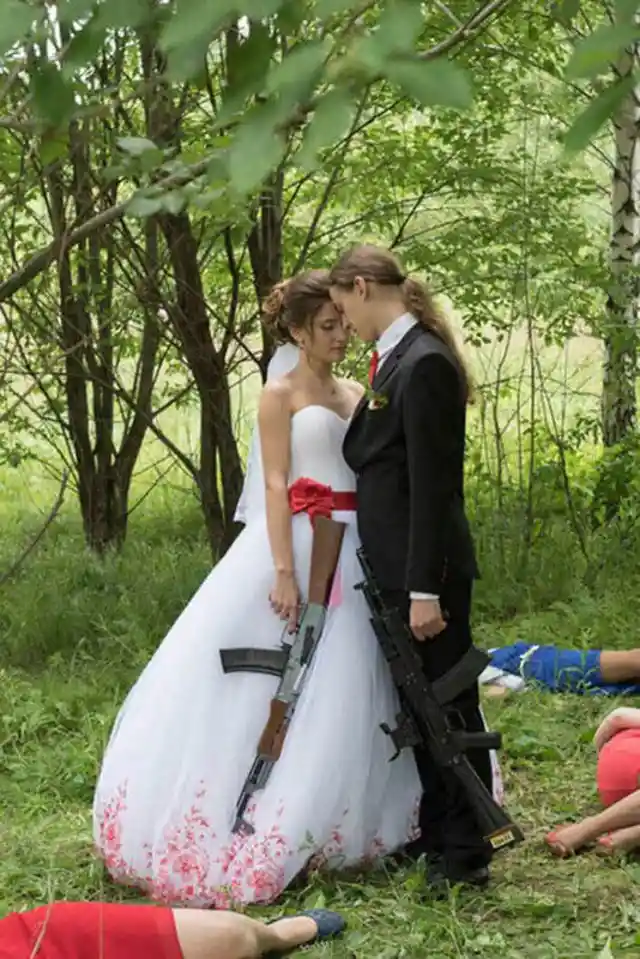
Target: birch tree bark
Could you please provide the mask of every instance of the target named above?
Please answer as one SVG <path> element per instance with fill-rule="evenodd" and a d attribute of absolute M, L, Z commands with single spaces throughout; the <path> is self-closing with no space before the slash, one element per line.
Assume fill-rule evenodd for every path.
<path fill-rule="evenodd" d="M 640 261 L 640 83 L 623 101 L 613 118 L 615 150 L 611 195 L 612 229 L 610 243 L 610 285 L 607 298 L 604 342 L 605 350 L 602 393 L 602 427 L 604 445 L 611 446 L 621 441 L 635 426 L 636 412 L 637 341 L 640 295 L 638 268 Z M 632 75 L 640 65 L 639 45 L 635 44 L 620 59 L 615 68 L 621 79 Z"/>

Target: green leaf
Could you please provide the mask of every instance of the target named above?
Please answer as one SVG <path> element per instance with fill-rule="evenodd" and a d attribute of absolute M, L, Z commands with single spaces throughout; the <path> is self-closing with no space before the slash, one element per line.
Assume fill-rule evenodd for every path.
<path fill-rule="evenodd" d="M 337 15 L 352 11 L 353 3 L 348 0 L 317 0 L 314 6 L 314 13 L 317 18 L 323 21 Z"/>
<path fill-rule="evenodd" d="M 160 47 L 165 52 L 196 43 L 206 37 L 207 43 L 213 35 L 223 24 L 232 20 L 236 13 L 236 0 L 218 0 L 214 3 L 203 4 L 201 0 L 177 0 L 175 11 L 165 27 L 160 40 Z"/>
<path fill-rule="evenodd" d="M 425 106 L 441 106 L 459 109 L 466 109 L 471 105 L 473 97 L 470 83 L 464 70 L 449 60 L 441 58 L 431 61 L 425 61 L 416 59 L 390 60 L 385 64 L 384 73 L 388 80 L 402 88 L 406 95 Z"/>
<path fill-rule="evenodd" d="M 97 29 L 93 19 L 72 37 L 64 53 L 63 60 L 63 72 L 65 76 L 72 76 L 75 69 L 95 60 L 104 42 L 104 31 Z"/>
<path fill-rule="evenodd" d="M 227 53 L 227 81 L 222 93 L 222 102 L 216 114 L 216 127 L 221 130 L 238 114 L 244 112 L 247 99 L 265 90 L 269 68 L 276 50 L 276 39 L 265 24 L 252 24 L 249 36 L 241 42 L 228 44 Z"/>
<path fill-rule="evenodd" d="M 109 29 L 132 28 L 138 27 L 148 19 L 150 10 L 148 0 L 103 0 L 96 12 L 95 18 L 98 29 Z"/>
<path fill-rule="evenodd" d="M 277 130 L 282 117 L 268 105 L 254 110 L 254 117 L 249 117 L 239 130 L 231 145 L 228 156 L 228 168 L 232 185 L 239 194 L 245 196 L 254 191 L 281 162 L 286 150 L 286 140 Z"/>
<path fill-rule="evenodd" d="M 420 5 L 410 0 L 396 0 L 387 5 L 378 24 L 370 34 L 360 38 L 353 43 L 345 61 L 349 73 L 355 68 L 356 74 L 362 74 L 370 80 L 383 74 L 390 58 L 411 54 L 424 25 L 423 16 Z"/>
<path fill-rule="evenodd" d="M 638 0 L 614 0 L 614 9 L 615 19 L 619 21 L 634 22 L 636 17 L 638 14 Z"/>
<path fill-rule="evenodd" d="M 161 198 L 163 209 L 168 213 L 174 215 L 181 213 L 185 206 L 185 197 L 179 190 L 174 190 L 167 193 Z"/>
<path fill-rule="evenodd" d="M 4 0 L 0 9 L 0 56 L 5 54 L 16 44 L 23 40 L 29 32 L 34 22 L 40 17 L 34 8 L 16 0 Z"/>
<path fill-rule="evenodd" d="M 367 36 L 356 40 L 342 59 L 345 74 L 358 77 L 362 80 L 371 80 L 383 74 L 387 57 L 383 46 L 376 42 L 375 36 Z"/>
<path fill-rule="evenodd" d="M 424 16 L 421 4 L 412 0 L 396 0 L 386 4 L 372 39 L 383 48 L 386 54 L 402 54 L 412 51 L 424 28 Z"/>
<path fill-rule="evenodd" d="M 333 90 L 324 96 L 317 105 L 312 120 L 305 131 L 302 144 L 296 158 L 300 166 L 310 171 L 316 168 L 318 160 L 318 154 L 324 149 L 342 138 L 349 128 L 352 122 L 354 111 L 352 100 L 345 90 Z"/>
<path fill-rule="evenodd" d="M 163 208 L 163 197 L 148 197 L 141 194 L 135 194 L 127 206 L 126 212 L 128 216 L 139 218 L 146 218 L 160 212 Z"/>
<path fill-rule="evenodd" d="M 633 91 L 636 81 L 633 76 L 629 76 L 611 85 L 595 98 L 583 112 L 579 114 L 566 134 L 564 140 L 565 149 L 568 154 L 574 154 L 585 149 L 606 122 L 610 119 L 626 96 Z"/>
<path fill-rule="evenodd" d="M 277 19 L 278 31 L 283 35 L 290 35 L 295 34 L 304 21 L 306 12 L 305 4 L 297 0 L 288 0 L 280 6 Z"/>
<path fill-rule="evenodd" d="M 67 136 L 45 136 L 41 140 L 39 152 L 40 161 L 44 167 L 51 164 L 65 156 L 68 148 L 68 140 Z"/>
<path fill-rule="evenodd" d="M 210 44 L 210 35 L 206 32 L 191 42 L 191 43 L 172 48 L 167 53 L 167 67 L 166 74 L 168 79 L 174 82 L 179 83 L 190 80 L 203 72 Z"/>
<path fill-rule="evenodd" d="M 602 25 L 588 36 L 577 42 L 572 55 L 566 68 L 566 75 L 568 79 L 590 78 L 609 71 L 611 65 L 627 47 L 640 37 L 640 29 L 636 26 L 628 24 Z"/>
<path fill-rule="evenodd" d="M 251 0 L 251 10 L 247 11 L 247 15 L 254 24 L 258 22 L 273 16 L 278 12 L 283 4 L 283 0 Z"/>
<path fill-rule="evenodd" d="M 70 27 L 78 21 L 85 18 L 92 10 L 94 5 L 93 0 L 60 0 L 57 9 L 58 16 L 61 23 L 66 26 Z"/>
<path fill-rule="evenodd" d="M 276 47 L 276 40 L 266 25 L 258 23 L 251 25 L 249 36 L 245 39 L 237 42 L 228 44 L 227 55 L 227 78 L 229 87 L 233 89 L 244 88 L 247 94 L 256 92 L 263 87 Z"/>
<path fill-rule="evenodd" d="M 150 140 L 142 137 L 126 137 L 117 139 L 117 145 L 119 149 L 128 154 L 135 157 L 139 157 L 146 152 L 152 150 L 158 150 L 157 146 Z"/>
<path fill-rule="evenodd" d="M 177 0 L 174 13 L 168 20 L 162 32 L 159 43 L 160 49 L 168 55 L 167 77 L 176 82 L 182 82 L 202 73 L 210 44 L 223 28 L 231 26 L 238 17 L 235 0 L 218 0 L 204 4 L 199 0 Z"/>
<path fill-rule="evenodd" d="M 560 0 L 560 2 L 554 3 L 552 9 L 552 15 L 561 23 L 568 27 L 578 15 L 580 11 L 580 0 Z"/>
<path fill-rule="evenodd" d="M 304 101 L 312 89 L 329 53 L 330 43 L 321 40 L 297 44 L 269 73 L 266 88 L 269 93 L 283 93 L 290 95 L 293 91 L 298 97 L 300 102 Z"/>
<path fill-rule="evenodd" d="M 76 108 L 73 90 L 70 83 L 64 79 L 59 69 L 53 63 L 43 62 L 33 69 L 31 76 L 31 88 L 35 113 L 42 122 L 54 128 L 59 128 L 69 122 Z"/>

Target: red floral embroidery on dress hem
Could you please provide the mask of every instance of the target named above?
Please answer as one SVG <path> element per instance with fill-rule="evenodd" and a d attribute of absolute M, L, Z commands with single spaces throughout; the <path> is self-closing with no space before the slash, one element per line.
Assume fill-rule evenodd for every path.
<path fill-rule="evenodd" d="M 140 888 L 153 899 L 167 905 L 206 905 L 226 910 L 242 902 L 270 903 L 279 897 L 287 885 L 285 864 L 291 856 L 308 850 L 309 858 L 299 867 L 335 871 L 343 866 L 346 860 L 343 834 L 350 809 L 343 810 L 342 821 L 331 830 L 329 839 L 320 849 L 309 833 L 303 844 L 294 851 L 277 822 L 258 836 L 235 835 L 213 860 L 204 847 L 217 838 L 201 809 L 207 791 L 202 783 L 196 793 L 193 804 L 178 824 L 167 827 L 160 843 L 145 846 L 145 869 L 139 872 L 123 857 L 122 820 L 127 811 L 127 783 L 117 789 L 113 798 L 102 805 L 98 814 L 97 850 L 114 881 Z M 375 836 L 361 859 L 362 866 L 372 862 L 391 852 L 380 836 Z M 407 842 L 416 836 L 419 806 L 417 802 L 407 830 Z M 214 886 L 206 880 L 211 871 L 220 872 L 226 881 Z M 284 812 L 284 804 L 280 802 L 275 819 L 280 820 Z M 246 810 L 249 822 L 255 812 L 255 802 Z"/>

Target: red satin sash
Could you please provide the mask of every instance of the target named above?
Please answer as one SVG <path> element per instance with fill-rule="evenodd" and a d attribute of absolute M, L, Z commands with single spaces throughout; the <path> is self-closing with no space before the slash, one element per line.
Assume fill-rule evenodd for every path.
<path fill-rule="evenodd" d="M 306 511 L 312 523 L 318 515 L 330 519 L 333 511 L 356 511 L 356 496 L 354 491 L 334 491 L 331 487 L 305 477 L 300 477 L 289 488 L 289 504 L 293 515 Z"/>

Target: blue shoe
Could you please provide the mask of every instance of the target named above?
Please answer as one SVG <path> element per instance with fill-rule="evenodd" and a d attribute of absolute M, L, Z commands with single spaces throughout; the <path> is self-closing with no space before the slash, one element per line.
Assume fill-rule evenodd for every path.
<path fill-rule="evenodd" d="M 346 928 L 346 920 L 338 913 L 324 909 L 314 909 L 304 911 L 299 914 L 311 918 L 315 923 L 318 930 L 315 938 L 305 945 L 339 936 Z"/>
<path fill-rule="evenodd" d="M 311 918 L 317 926 L 317 934 L 310 940 L 291 949 L 302 948 L 320 941 L 339 936 L 345 929 L 347 924 L 345 919 L 340 914 L 324 909 L 313 909 L 304 911 L 290 916 L 281 916 L 276 919 L 268 920 L 267 925 L 280 921 L 281 919 L 294 918 L 301 916 L 305 916 Z M 269 953 L 265 959 L 271 956 L 281 955 L 283 954 Z"/>

